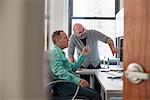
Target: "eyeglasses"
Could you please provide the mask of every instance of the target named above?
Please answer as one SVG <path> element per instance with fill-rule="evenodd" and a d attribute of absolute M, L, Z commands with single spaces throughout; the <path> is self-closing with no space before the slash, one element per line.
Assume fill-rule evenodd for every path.
<path fill-rule="evenodd" d="M 80 34 L 84 32 L 84 28 L 82 31 L 78 32 L 78 34 Z"/>

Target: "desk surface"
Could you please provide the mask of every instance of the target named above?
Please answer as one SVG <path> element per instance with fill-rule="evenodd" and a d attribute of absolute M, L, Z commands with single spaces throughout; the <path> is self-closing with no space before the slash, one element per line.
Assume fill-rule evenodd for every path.
<path fill-rule="evenodd" d="M 124 69 L 116 66 L 118 65 L 109 65 L 109 69 L 104 69 L 104 66 L 105 65 L 101 65 L 101 66 L 103 69 L 87 69 L 81 68 L 75 72 L 78 74 L 85 75 L 95 75 L 96 72 L 103 72 L 101 71 L 105 72 L 113 70 L 115 71 L 119 70 L 123 70 Z M 107 66 L 107 65 L 106 64 L 106 66 Z"/>
<path fill-rule="evenodd" d="M 80 69 L 76 71 L 77 74 L 84 75 L 95 75 L 95 72 L 99 72 L 101 70 L 99 69 Z"/>
<path fill-rule="evenodd" d="M 120 75 L 118 76 L 122 76 L 122 73 L 114 72 L 110 73 L 112 72 L 97 72 L 99 71 L 95 72 L 95 74 L 98 80 L 105 92 L 110 92 L 108 93 L 112 92 L 117 93 L 115 92 L 120 93 L 122 93 L 123 86 L 123 82 L 121 78 L 117 79 L 111 79 L 107 77 L 112 77 Z"/>
<path fill-rule="evenodd" d="M 123 76 L 123 73 L 119 73 L 116 71 L 109 71 L 112 70 L 121 70 L 119 69 L 118 68 L 114 66 L 110 66 L 110 69 L 81 69 L 75 72 L 82 75 L 89 75 L 91 76 L 90 81 L 90 83 L 92 83 L 90 87 L 92 88 L 94 83 L 91 82 L 95 81 L 92 79 L 95 79 L 91 77 L 95 75 L 96 75 L 96 77 L 102 88 L 102 89 L 105 93 L 105 100 L 110 100 L 111 97 L 121 97 L 122 95 L 123 86 L 123 82 L 121 78 L 111 79 L 113 78 L 107 78 L 110 77 L 116 77 L 120 76 L 119 77 Z M 101 99 L 104 100 L 104 98 Z"/>
<path fill-rule="evenodd" d="M 114 71 L 110 71 L 110 69 L 81 69 L 75 72 L 78 74 L 83 75 L 96 75 L 97 79 L 102 86 L 107 92 L 116 91 L 121 93 L 122 92 L 123 82 L 121 78 L 113 79 L 107 78 L 110 77 L 114 77 L 121 76 L 119 77 L 123 76 L 123 73 L 119 73 Z"/>

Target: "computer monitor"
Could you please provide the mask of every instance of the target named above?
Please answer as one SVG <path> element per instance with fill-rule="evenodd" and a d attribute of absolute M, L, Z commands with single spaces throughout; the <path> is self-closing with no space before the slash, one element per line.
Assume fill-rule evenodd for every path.
<path fill-rule="evenodd" d="M 116 46 L 119 50 L 119 52 L 120 53 L 116 54 L 116 58 L 118 58 L 119 63 L 117 64 L 121 65 L 122 68 L 123 58 L 123 47 L 124 33 L 124 8 L 123 8 L 119 10 L 116 15 Z"/>
<path fill-rule="evenodd" d="M 123 42 L 124 38 L 122 37 L 117 37 L 116 40 L 116 46 L 119 50 L 120 51 L 116 54 L 116 58 L 117 58 L 119 63 L 117 64 L 121 65 L 122 68 L 123 58 Z"/>

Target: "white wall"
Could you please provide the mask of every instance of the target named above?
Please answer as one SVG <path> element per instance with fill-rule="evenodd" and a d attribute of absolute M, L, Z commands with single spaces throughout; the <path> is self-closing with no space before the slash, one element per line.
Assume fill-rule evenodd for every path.
<path fill-rule="evenodd" d="M 50 40 L 51 38 L 51 34 L 53 31 L 63 29 L 67 34 L 68 30 L 68 0 L 50 0 Z"/>
<path fill-rule="evenodd" d="M 0 0 L 0 100 L 44 100 L 43 78 L 43 67 L 42 69 L 43 63 L 43 53 L 42 55 L 43 49 L 44 30 L 43 25 L 44 27 L 43 19 L 44 9 L 44 0 Z"/>
<path fill-rule="evenodd" d="M 120 0 L 120 8 L 123 8 L 124 6 L 124 0 Z"/>

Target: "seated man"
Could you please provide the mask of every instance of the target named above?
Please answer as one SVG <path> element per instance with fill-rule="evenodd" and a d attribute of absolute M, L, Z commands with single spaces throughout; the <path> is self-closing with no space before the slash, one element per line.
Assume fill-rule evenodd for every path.
<path fill-rule="evenodd" d="M 91 99 L 89 100 L 100 100 L 100 95 L 94 90 L 87 87 L 89 87 L 89 83 L 86 80 L 82 79 L 75 74 L 76 70 L 80 67 L 82 63 L 85 59 L 86 57 L 90 52 L 90 48 L 87 46 L 84 47 L 80 56 L 74 63 L 70 63 L 66 57 L 65 58 L 65 54 L 62 50 L 68 47 L 68 38 L 66 34 L 63 30 L 60 30 L 58 31 L 53 32 L 52 37 L 53 42 L 54 44 L 50 50 L 49 49 L 48 54 L 50 58 L 50 66 L 52 73 L 53 80 L 64 80 L 68 82 L 66 83 L 58 83 L 53 87 L 54 93 L 55 95 L 62 96 L 67 96 L 74 95 L 78 85 L 80 85 L 80 88 L 78 92 L 77 96 L 85 96 L 89 98 Z"/>

